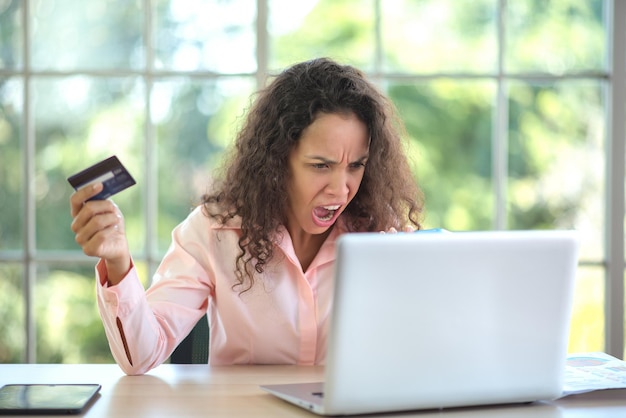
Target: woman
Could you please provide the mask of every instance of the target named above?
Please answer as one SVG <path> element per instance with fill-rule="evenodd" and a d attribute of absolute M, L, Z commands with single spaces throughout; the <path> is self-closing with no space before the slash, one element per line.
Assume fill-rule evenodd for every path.
<path fill-rule="evenodd" d="M 163 362 L 203 315 L 208 314 L 210 330 L 209 364 L 215 365 L 248 364 L 323 364 L 325 360 L 327 330 L 332 295 L 335 240 L 342 233 L 420 228 L 421 194 L 409 168 L 400 135 L 401 126 L 389 101 L 356 69 L 323 58 L 297 64 L 277 76 L 258 96 L 250 110 L 222 176 L 199 205 L 172 233 L 172 243 L 157 271 L 151 287 L 145 293 L 129 253 L 122 214 L 112 201 L 86 201 L 101 190 L 101 184 L 75 192 L 71 197 L 72 229 L 85 254 L 101 258 L 96 267 L 98 304 L 113 356 L 127 374 L 142 374 Z"/>

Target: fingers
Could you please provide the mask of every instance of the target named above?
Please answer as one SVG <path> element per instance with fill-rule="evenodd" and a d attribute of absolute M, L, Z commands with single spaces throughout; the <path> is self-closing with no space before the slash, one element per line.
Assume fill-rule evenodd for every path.
<path fill-rule="evenodd" d="M 71 216 L 74 218 L 78 214 L 82 207 L 88 199 L 98 194 L 104 187 L 102 183 L 95 183 L 91 185 L 80 189 L 76 191 L 72 194 L 70 198 L 70 202 Z"/>
<path fill-rule="evenodd" d="M 101 204 L 90 204 L 85 207 L 74 220 L 71 225 L 71 229 L 76 235 L 75 239 L 79 245 L 83 246 L 98 233 L 109 229 L 116 230 L 120 230 L 122 221 L 121 214 L 117 213 L 114 205 L 110 202 L 103 201 Z"/>
<path fill-rule="evenodd" d="M 75 240 L 82 248 L 85 255 L 100 257 L 106 259 L 115 259 L 125 256 L 128 251 L 124 227 L 124 220 L 121 212 L 112 200 L 95 200 L 81 203 L 81 199 L 90 197 L 92 192 L 81 193 L 82 189 L 71 197 L 72 210 L 76 210 L 74 218 L 71 224 L 71 229 L 75 235 Z"/>
<path fill-rule="evenodd" d="M 72 231 L 77 234 L 82 233 L 86 228 L 87 232 L 94 230 L 93 232 L 112 226 L 118 223 L 122 217 L 121 213 L 112 200 L 95 200 L 93 201 L 85 202 L 81 204 L 80 209 L 75 213 L 71 226 Z"/>
<path fill-rule="evenodd" d="M 89 237 L 86 235 L 77 235 L 76 240 L 81 246 L 85 255 L 102 258 L 107 261 L 110 260 L 116 260 L 128 253 L 124 235 L 114 228 L 108 228 L 106 229 L 99 230 Z"/>

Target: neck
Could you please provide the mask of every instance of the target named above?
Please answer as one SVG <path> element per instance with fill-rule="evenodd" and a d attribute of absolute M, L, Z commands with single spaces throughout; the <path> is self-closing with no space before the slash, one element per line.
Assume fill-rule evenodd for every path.
<path fill-rule="evenodd" d="M 317 254 L 323 243 L 333 228 L 330 228 L 322 234 L 317 234 L 315 235 L 306 233 L 301 230 L 289 230 L 289 232 L 293 245 L 295 253 L 301 265 L 303 271 L 306 271 Z"/>

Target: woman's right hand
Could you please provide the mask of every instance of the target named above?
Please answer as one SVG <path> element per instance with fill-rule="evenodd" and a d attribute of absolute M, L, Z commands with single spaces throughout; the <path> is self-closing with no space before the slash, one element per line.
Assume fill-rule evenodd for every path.
<path fill-rule="evenodd" d="M 98 200 L 86 201 L 91 197 L 99 193 L 103 188 L 102 183 L 98 183 L 81 189 L 73 193 L 70 198 L 71 215 L 73 219 L 71 228 L 75 235 L 75 240 L 82 248 L 86 255 L 102 258 L 106 264 L 109 285 L 117 285 L 128 272 L 131 266 L 131 259 L 124 227 L 124 219 L 122 213 L 112 200 Z"/>

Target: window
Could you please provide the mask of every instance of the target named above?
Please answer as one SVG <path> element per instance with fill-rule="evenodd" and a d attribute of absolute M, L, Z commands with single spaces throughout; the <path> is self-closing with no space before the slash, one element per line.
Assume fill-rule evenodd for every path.
<path fill-rule="evenodd" d="M 125 215 L 131 251 L 146 285 L 169 244 L 171 229 L 187 215 L 211 181 L 210 175 L 234 136 L 253 93 L 269 75 L 295 62 L 326 55 L 364 70 L 390 95 L 406 124 L 416 174 L 426 194 L 426 226 L 453 230 L 574 228 L 580 231 L 582 244 L 570 345 L 570 351 L 605 350 L 622 358 L 624 349 L 624 122 L 626 54 L 626 7 L 616 0 L 555 0 L 548 2 L 528 0 L 193 0 L 101 0 L 86 2 L 63 0 L 0 0 L 0 314 L 0 362 L 112 362 L 96 309 L 93 276 L 94 259 L 82 255 L 70 229 L 68 175 L 112 154 L 118 155 L 139 183 L 115 198 Z"/>

